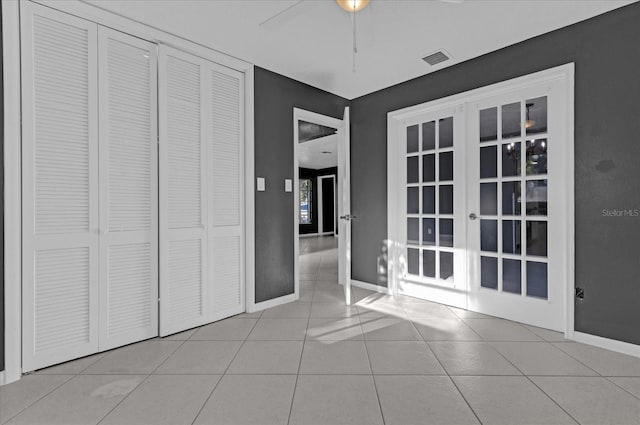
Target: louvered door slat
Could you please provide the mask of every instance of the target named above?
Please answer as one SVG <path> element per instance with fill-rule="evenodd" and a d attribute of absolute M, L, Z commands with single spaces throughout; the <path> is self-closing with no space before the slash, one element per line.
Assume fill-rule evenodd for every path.
<path fill-rule="evenodd" d="M 160 172 L 160 299 L 160 332 L 163 336 L 206 323 L 212 307 L 207 301 L 208 288 L 206 284 L 208 261 L 207 253 L 206 174 L 207 160 L 203 121 L 204 108 L 202 84 L 204 61 L 196 57 L 161 45 L 159 61 Z"/>
<path fill-rule="evenodd" d="M 98 350 L 98 214 L 97 111 L 96 24 L 25 2 L 22 17 L 23 101 L 23 371 L 29 371 L 92 353 Z"/>
<path fill-rule="evenodd" d="M 100 105 L 100 157 L 101 259 L 100 284 L 101 292 L 100 349 L 104 350 L 156 336 L 158 319 L 157 228 L 158 206 L 157 202 L 156 95 L 156 52 L 153 44 L 116 31 L 99 27 Z"/>

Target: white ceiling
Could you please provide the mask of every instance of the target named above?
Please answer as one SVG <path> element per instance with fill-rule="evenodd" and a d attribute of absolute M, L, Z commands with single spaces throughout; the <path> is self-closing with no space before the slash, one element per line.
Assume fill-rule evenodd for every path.
<path fill-rule="evenodd" d="M 467 0 L 462 2 L 430 0 L 372 0 L 367 8 L 357 14 L 358 53 L 356 73 L 352 72 L 352 27 L 350 14 L 339 8 L 333 0 L 307 0 L 263 26 L 258 25 L 280 11 L 294 4 L 297 0 L 86 0 L 105 9 L 207 46 L 257 65 L 350 99 L 408 80 L 608 11 L 633 2 L 628 0 Z M 453 56 L 453 60 L 431 67 L 421 60 L 424 55 L 443 48 Z"/>
<path fill-rule="evenodd" d="M 337 136 L 336 134 L 319 138 L 299 144 L 298 159 L 299 157 L 299 167 L 314 169 L 320 169 L 338 166 L 337 165 Z M 322 152 L 324 152 L 331 152 L 328 154 Z"/>

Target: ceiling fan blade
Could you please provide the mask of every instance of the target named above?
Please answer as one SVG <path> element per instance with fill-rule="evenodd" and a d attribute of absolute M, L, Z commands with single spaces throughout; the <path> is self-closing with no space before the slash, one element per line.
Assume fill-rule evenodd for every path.
<path fill-rule="evenodd" d="M 287 7 L 268 18 L 260 23 L 259 22 L 259 27 L 263 28 L 267 28 L 279 24 L 277 23 L 282 23 L 285 19 L 293 17 L 293 12 L 307 0 L 298 0 L 293 4 Z"/>

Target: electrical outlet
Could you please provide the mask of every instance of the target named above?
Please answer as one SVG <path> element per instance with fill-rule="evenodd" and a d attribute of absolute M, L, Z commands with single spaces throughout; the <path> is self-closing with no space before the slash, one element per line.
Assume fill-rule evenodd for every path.
<path fill-rule="evenodd" d="M 576 298 L 580 299 L 584 299 L 584 289 L 580 287 L 576 287 L 575 291 L 576 295 Z"/>

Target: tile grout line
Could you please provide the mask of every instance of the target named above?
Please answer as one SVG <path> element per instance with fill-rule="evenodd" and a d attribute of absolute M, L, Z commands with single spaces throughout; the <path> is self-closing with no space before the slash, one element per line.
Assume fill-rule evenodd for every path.
<path fill-rule="evenodd" d="M 606 379 L 606 380 L 624 391 L 629 394 L 633 397 L 639 400 L 640 400 L 640 395 L 636 395 L 620 385 L 610 379 L 613 378 L 621 378 L 621 377 L 615 376 L 614 377 L 602 376 L 602 378 Z M 638 378 L 636 377 L 631 377 L 632 378 Z M 622 378 L 626 378 L 624 377 L 622 377 Z M 631 378 L 629 377 L 627 377 L 627 378 Z"/>
<path fill-rule="evenodd" d="M 287 420 L 287 425 L 289 425 L 291 421 L 291 418 L 295 396 L 297 390 L 297 386 L 300 374 L 301 365 L 304 352 L 306 344 L 307 337 L 311 310 L 309 312 L 309 316 L 307 319 L 307 324 L 305 330 L 304 338 L 302 342 L 302 350 L 301 350 L 299 362 L 295 380 L 291 400 L 289 412 Z M 315 283 L 314 285 L 314 295 L 315 293 Z M 317 284 L 317 278 L 316 281 Z"/>
<path fill-rule="evenodd" d="M 256 326 L 262 316 L 262 313 L 259 318 L 255 322 L 251 329 L 247 334 L 247 335 L 238 348 L 238 349 L 225 369 L 207 397 L 198 411 L 191 422 L 191 425 L 195 424 L 198 418 L 211 398 L 213 394 L 226 374 L 231 365 L 247 341 L 249 336 Z"/>
<path fill-rule="evenodd" d="M 367 360 L 368 360 L 371 373 L 371 377 L 374 385 L 374 389 L 376 393 L 376 396 L 381 417 L 383 424 L 384 425 L 386 424 L 386 422 L 383 411 L 380 398 L 374 373 L 371 360 L 369 354 L 366 340 L 364 337 L 364 329 L 362 328 L 361 319 L 358 314 L 358 319 L 361 328 L 363 340 L 363 344 L 365 348 L 365 352 L 367 356 Z"/>
<path fill-rule="evenodd" d="M 414 329 L 422 339 L 425 344 L 444 372 L 458 393 L 462 398 L 471 411 L 480 425 L 484 424 L 480 418 L 458 386 L 452 378 L 448 371 L 444 366 L 427 341 L 422 334 L 421 334 L 413 321 L 409 320 L 409 321 Z M 404 309 L 401 305 L 401 307 L 404 312 Z"/>
<path fill-rule="evenodd" d="M 564 407 L 560 405 L 558 401 L 557 401 L 548 394 L 532 380 L 530 376 L 524 373 L 516 364 L 511 361 L 496 348 L 489 343 L 488 344 L 497 354 L 503 358 L 517 370 L 533 385 L 537 388 L 550 400 L 559 408 L 573 420 L 576 424 L 580 425 L 580 422 L 569 413 Z"/>
<path fill-rule="evenodd" d="M 65 374 L 70 377 L 64 381 L 47 392 L 26 406 L 18 412 L 4 421 L 3 420 L 2 424 L 8 424 L 12 420 L 34 405 L 66 384 L 78 376 L 78 374 Z M 51 375 L 44 375 L 47 376 L 53 376 Z M 37 376 L 36 374 L 31 376 Z M 64 375 L 63 373 L 59 375 Z"/>
<path fill-rule="evenodd" d="M 132 394 L 146 382 L 148 378 L 170 358 L 181 347 L 188 341 L 184 340 L 157 366 L 148 374 L 130 391 L 111 409 L 95 424 L 98 425 L 102 422 L 126 400 Z M 113 375 L 117 376 L 119 374 L 103 374 L 106 375 Z M 162 341 L 162 339 L 153 339 L 158 341 Z M 87 374 L 86 376 L 91 376 L 91 374 Z M 135 376 L 136 374 L 130 374 Z M 139 376 L 141 374 L 137 374 Z M 134 345 L 135 344 L 129 344 Z"/>

